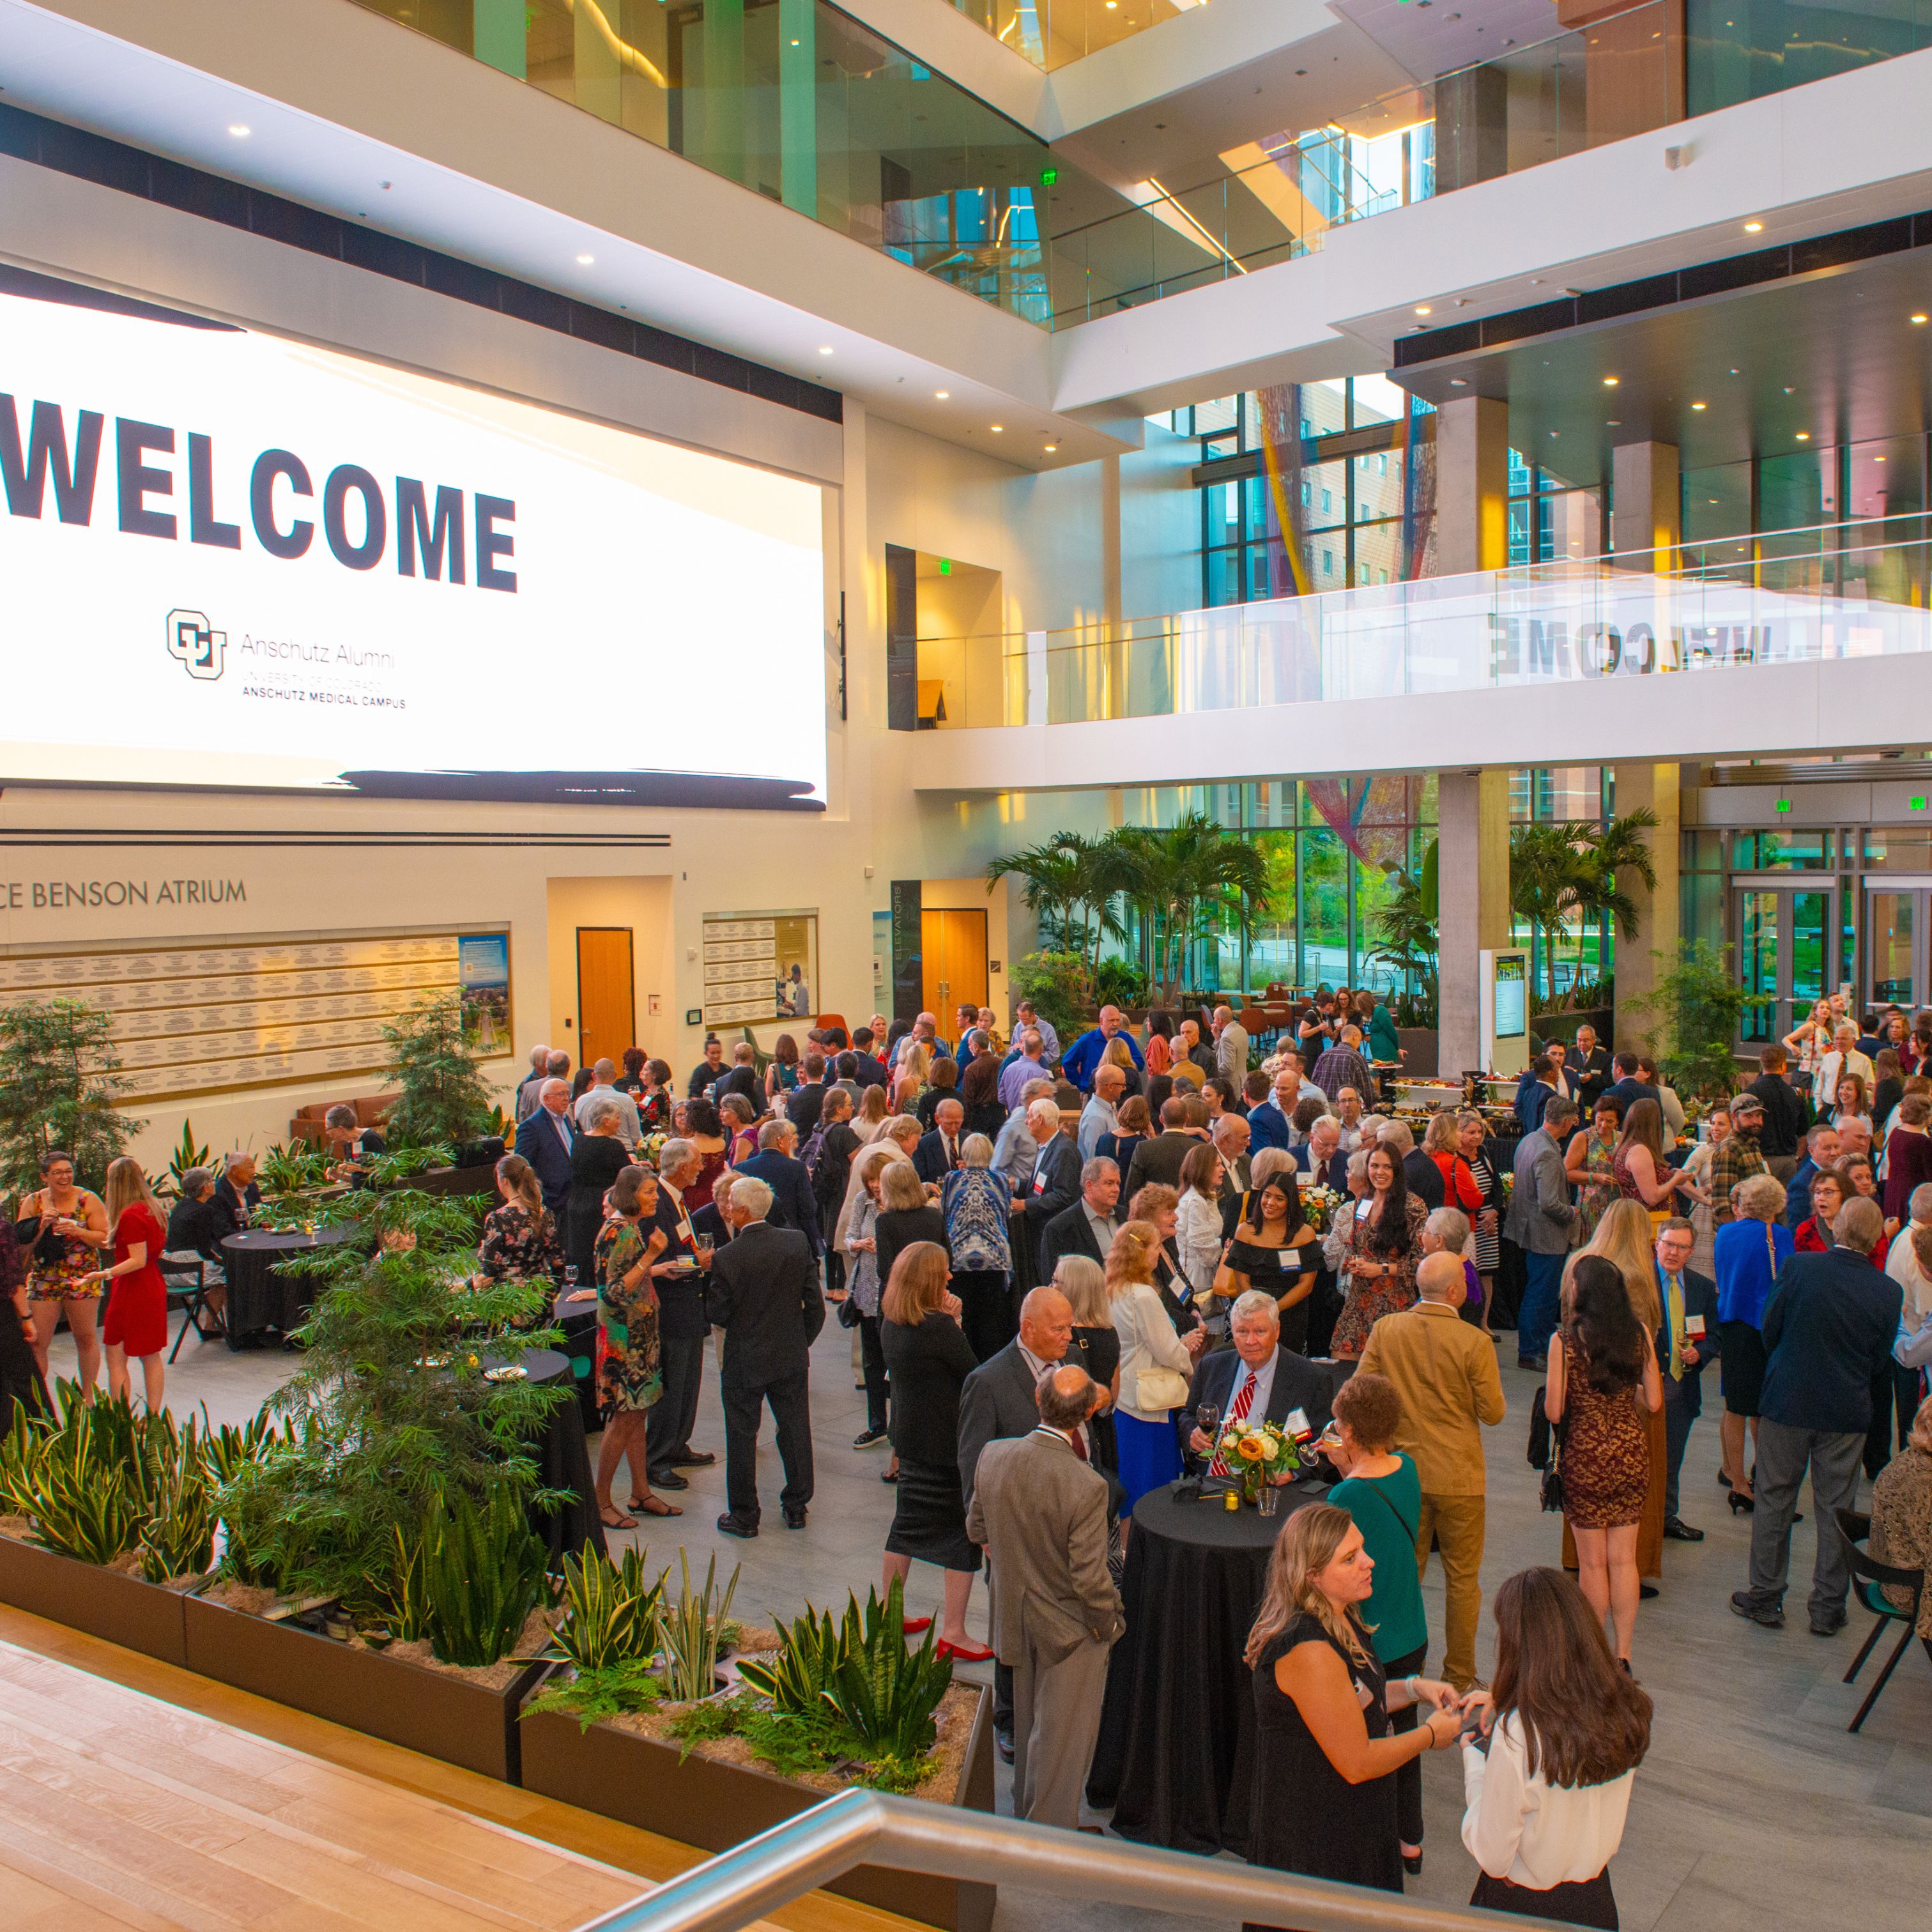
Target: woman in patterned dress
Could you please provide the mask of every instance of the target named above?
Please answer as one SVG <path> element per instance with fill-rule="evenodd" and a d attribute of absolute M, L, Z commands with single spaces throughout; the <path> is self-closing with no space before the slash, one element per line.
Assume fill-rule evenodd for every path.
<path fill-rule="evenodd" d="M 1636 1313 L 1622 1270 L 1605 1255 L 1580 1256 L 1573 1266 L 1566 1317 L 1550 1347 L 1544 1407 L 1552 1427 L 1566 1423 L 1559 1455 L 1564 1513 L 1577 1547 L 1581 1588 L 1598 1616 L 1610 1616 L 1616 1654 L 1628 1669 L 1640 1588 L 1636 1546 L 1652 1472 L 1646 1413 L 1661 1411 L 1661 1380 L 1651 1335 Z"/>
<path fill-rule="evenodd" d="M 1500 1264 L 1500 1225 L 1505 1202 L 1501 1175 L 1488 1153 L 1488 1129 L 1482 1115 L 1474 1109 L 1464 1109 L 1457 1116 L 1458 1145 L 1483 1198 L 1484 1206 L 1472 1218 L 1473 1247 L 1469 1252 L 1482 1286 L 1486 1320 L 1495 1315 L 1495 1279 Z"/>
<path fill-rule="evenodd" d="M 1365 1166 L 1370 1192 L 1356 1205 L 1347 1233 L 1344 1306 L 1335 1323 L 1330 1353 L 1337 1358 L 1359 1358 L 1366 1346 L 1370 1330 L 1380 1316 L 1409 1307 L 1416 1300 L 1415 1274 L 1422 1253 L 1422 1234 L 1427 1211 L 1425 1204 L 1406 1189 L 1402 1162 L 1389 1148 L 1379 1144 L 1370 1151 Z"/>
<path fill-rule="evenodd" d="M 1616 1103 L 1600 1098 L 1593 1111 L 1592 1127 L 1574 1137 L 1565 1154 L 1566 1174 L 1577 1191 L 1578 1226 L 1584 1241 L 1592 1236 L 1606 1206 L 1621 1196 L 1622 1190 L 1615 1166 L 1615 1154 L 1619 1137 L 1621 1114 Z"/>
<path fill-rule="evenodd" d="M 969 1134 L 960 1145 L 962 1166 L 946 1175 L 940 1202 L 953 1269 L 950 1286 L 962 1304 L 960 1325 L 978 1360 L 985 1361 L 1011 1341 L 1015 1331 L 1009 1289 L 1012 1260 L 1009 1228 L 1010 1196 L 1000 1178 L 990 1170 L 992 1144 L 984 1135 Z"/>
<path fill-rule="evenodd" d="M 33 1354 L 42 1377 L 47 1372 L 50 1343 L 63 1309 L 76 1344 L 80 1382 L 83 1396 L 91 1395 L 99 1375 L 102 1355 L 97 1320 L 106 1285 L 94 1277 L 98 1252 L 112 1238 L 105 1206 L 98 1196 L 76 1185 L 74 1156 L 64 1150 L 49 1150 L 40 1159 L 41 1186 L 22 1200 L 16 1232 L 27 1252 L 27 1292 L 34 1325 Z"/>
<path fill-rule="evenodd" d="M 531 1283 L 543 1291 L 540 1303 L 514 1325 L 522 1328 L 533 1328 L 548 1316 L 551 1291 L 563 1282 L 565 1263 L 556 1217 L 544 1207 L 535 1171 L 522 1156 L 510 1153 L 498 1160 L 494 1173 L 502 1202 L 485 1217 L 478 1251 L 478 1268 L 474 1285 L 480 1288 L 513 1282 Z"/>
<path fill-rule="evenodd" d="M 648 1412 L 663 1395 L 657 1294 L 653 1277 L 680 1264 L 661 1259 L 668 1241 L 665 1230 L 653 1225 L 657 1202 L 657 1178 L 647 1168 L 631 1165 L 621 1170 L 610 1190 L 610 1214 L 596 1238 L 594 1252 L 598 1290 L 598 1394 L 604 1423 L 596 1478 L 596 1501 L 606 1528 L 635 1528 L 635 1519 L 618 1511 L 612 1502 L 611 1486 L 618 1462 L 628 1458 L 634 1491 L 628 1507 L 654 1516 L 679 1516 L 683 1512 L 651 1492 L 646 1468 L 646 1438 Z"/>

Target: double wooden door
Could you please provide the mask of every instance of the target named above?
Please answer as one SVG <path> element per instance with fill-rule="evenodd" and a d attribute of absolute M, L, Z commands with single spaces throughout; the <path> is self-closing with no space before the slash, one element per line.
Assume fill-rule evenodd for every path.
<path fill-rule="evenodd" d="M 987 915 L 983 910 L 930 909 L 922 911 L 922 1007 L 940 1018 L 944 1037 L 956 1006 L 969 1002 L 976 1007 L 988 1004 Z"/>

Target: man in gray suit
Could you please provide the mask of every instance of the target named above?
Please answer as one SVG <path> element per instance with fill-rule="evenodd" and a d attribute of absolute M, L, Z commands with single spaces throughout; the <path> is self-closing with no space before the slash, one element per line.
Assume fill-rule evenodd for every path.
<path fill-rule="evenodd" d="M 1503 1233 L 1526 1253 L 1527 1282 L 1517 1321 L 1519 1366 L 1532 1369 L 1542 1368 L 1558 1322 L 1562 1271 L 1576 1210 L 1572 1202 L 1564 1163 L 1564 1150 L 1578 1118 L 1576 1106 L 1558 1094 L 1548 1100 L 1540 1127 L 1522 1138 L 1515 1155 L 1512 1193 Z"/>
<path fill-rule="evenodd" d="M 980 1458 L 967 1524 L 968 1535 L 989 1554 L 992 1642 L 1000 1660 L 1013 1671 L 1015 1690 L 1014 1815 L 1030 1821 L 1076 1829 L 1099 1726 L 1109 1652 L 1124 1628 L 1121 1601 L 1108 1570 L 1107 1485 L 1085 1460 L 1082 1429 L 1102 1393 L 1082 1368 L 1067 1365 L 1041 1375 L 1034 1392 L 1039 1423 L 1027 1436 L 989 1443 Z"/>

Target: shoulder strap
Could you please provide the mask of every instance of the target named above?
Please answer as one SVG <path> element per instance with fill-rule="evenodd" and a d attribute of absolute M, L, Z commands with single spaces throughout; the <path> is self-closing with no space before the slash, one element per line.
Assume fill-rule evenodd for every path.
<path fill-rule="evenodd" d="M 1411 1524 L 1397 1509 L 1378 1479 L 1363 1478 L 1362 1485 L 1372 1492 L 1402 1529 L 1412 1546 L 1419 1535 L 1419 1523 Z"/>

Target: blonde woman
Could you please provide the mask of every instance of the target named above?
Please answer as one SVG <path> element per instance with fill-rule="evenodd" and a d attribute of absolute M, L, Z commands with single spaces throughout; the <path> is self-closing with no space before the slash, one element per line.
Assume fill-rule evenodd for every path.
<path fill-rule="evenodd" d="M 105 1209 L 112 1228 L 114 1263 L 87 1278 L 111 1285 L 103 1336 L 106 1348 L 109 1394 L 122 1400 L 132 1400 L 128 1360 L 138 1359 L 142 1366 L 145 1408 L 152 1415 L 163 1407 L 167 1333 L 166 1287 L 158 1264 L 165 1244 L 165 1228 L 143 1170 L 136 1160 L 124 1156 L 111 1162 L 106 1178 Z"/>
<path fill-rule="evenodd" d="M 1803 1091 L 1813 1087 L 1820 1061 L 1832 1046 L 1836 1016 L 1828 1000 L 1816 1000 L 1809 1016 L 1783 1040 L 1781 1044 L 1796 1059 L 1793 1084 Z"/>
<path fill-rule="evenodd" d="M 1143 1395 L 1140 1384 L 1144 1375 L 1151 1384 L 1161 1371 L 1186 1384 L 1206 1334 L 1197 1327 L 1184 1341 L 1178 1335 L 1154 1284 L 1154 1264 L 1161 1243 L 1157 1229 L 1149 1222 L 1130 1220 L 1116 1233 L 1106 1260 L 1105 1280 L 1120 1349 L 1116 1430 L 1120 1479 L 1126 1496 L 1118 1514 L 1124 1524 L 1140 1496 L 1178 1479 L 1183 1467 L 1172 1416 L 1178 1403 Z"/>
<path fill-rule="evenodd" d="M 1108 1403 L 1088 1419 L 1088 1436 L 1095 1466 L 1112 1471 L 1118 1468 L 1118 1454 L 1112 1408 L 1118 1399 L 1121 1340 L 1114 1323 L 1105 1275 L 1101 1264 L 1085 1256 L 1070 1254 L 1058 1262 L 1052 1283 L 1065 1295 L 1072 1311 L 1073 1327 L 1066 1359 L 1084 1366 L 1097 1386 L 1108 1391 Z"/>
<path fill-rule="evenodd" d="M 1736 1218 L 1718 1228 L 1713 1247 L 1714 1278 L 1717 1284 L 1721 1384 L 1725 1409 L 1720 1424 L 1722 1476 L 1733 1514 L 1754 1509 L 1754 1495 L 1745 1468 L 1744 1441 L 1748 1424 L 1754 1442 L 1767 1358 L 1762 1334 L 1763 1315 L 1779 1272 L 1794 1251 L 1793 1233 L 1782 1223 L 1788 1197 L 1784 1186 L 1768 1172 L 1748 1175 L 1736 1186 L 1733 1199 Z"/>
<path fill-rule="evenodd" d="M 869 1145 L 877 1141 L 883 1132 L 890 1112 L 890 1096 L 884 1083 L 874 1083 L 866 1088 L 850 1124 L 862 1144 Z"/>
<path fill-rule="evenodd" d="M 1257 1805 L 1252 1862 L 1258 1866 L 1400 1894 L 1403 1884 L 1396 1774 L 1426 1751 L 1454 1746 L 1461 1722 L 1453 1687 L 1414 1675 L 1390 1680 L 1376 1657 L 1361 1608 L 1373 1591 L 1376 1565 L 1350 1512 L 1325 1503 L 1312 1503 L 1291 1515 L 1274 1544 L 1261 1604 L 1244 1656 L 1255 1675 L 1256 1789 L 1282 1795 L 1282 1801 Z M 1406 1733 L 1393 1731 L 1390 1714 L 1424 1704 L 1432 1707 L 1426 1721 Z"/>

